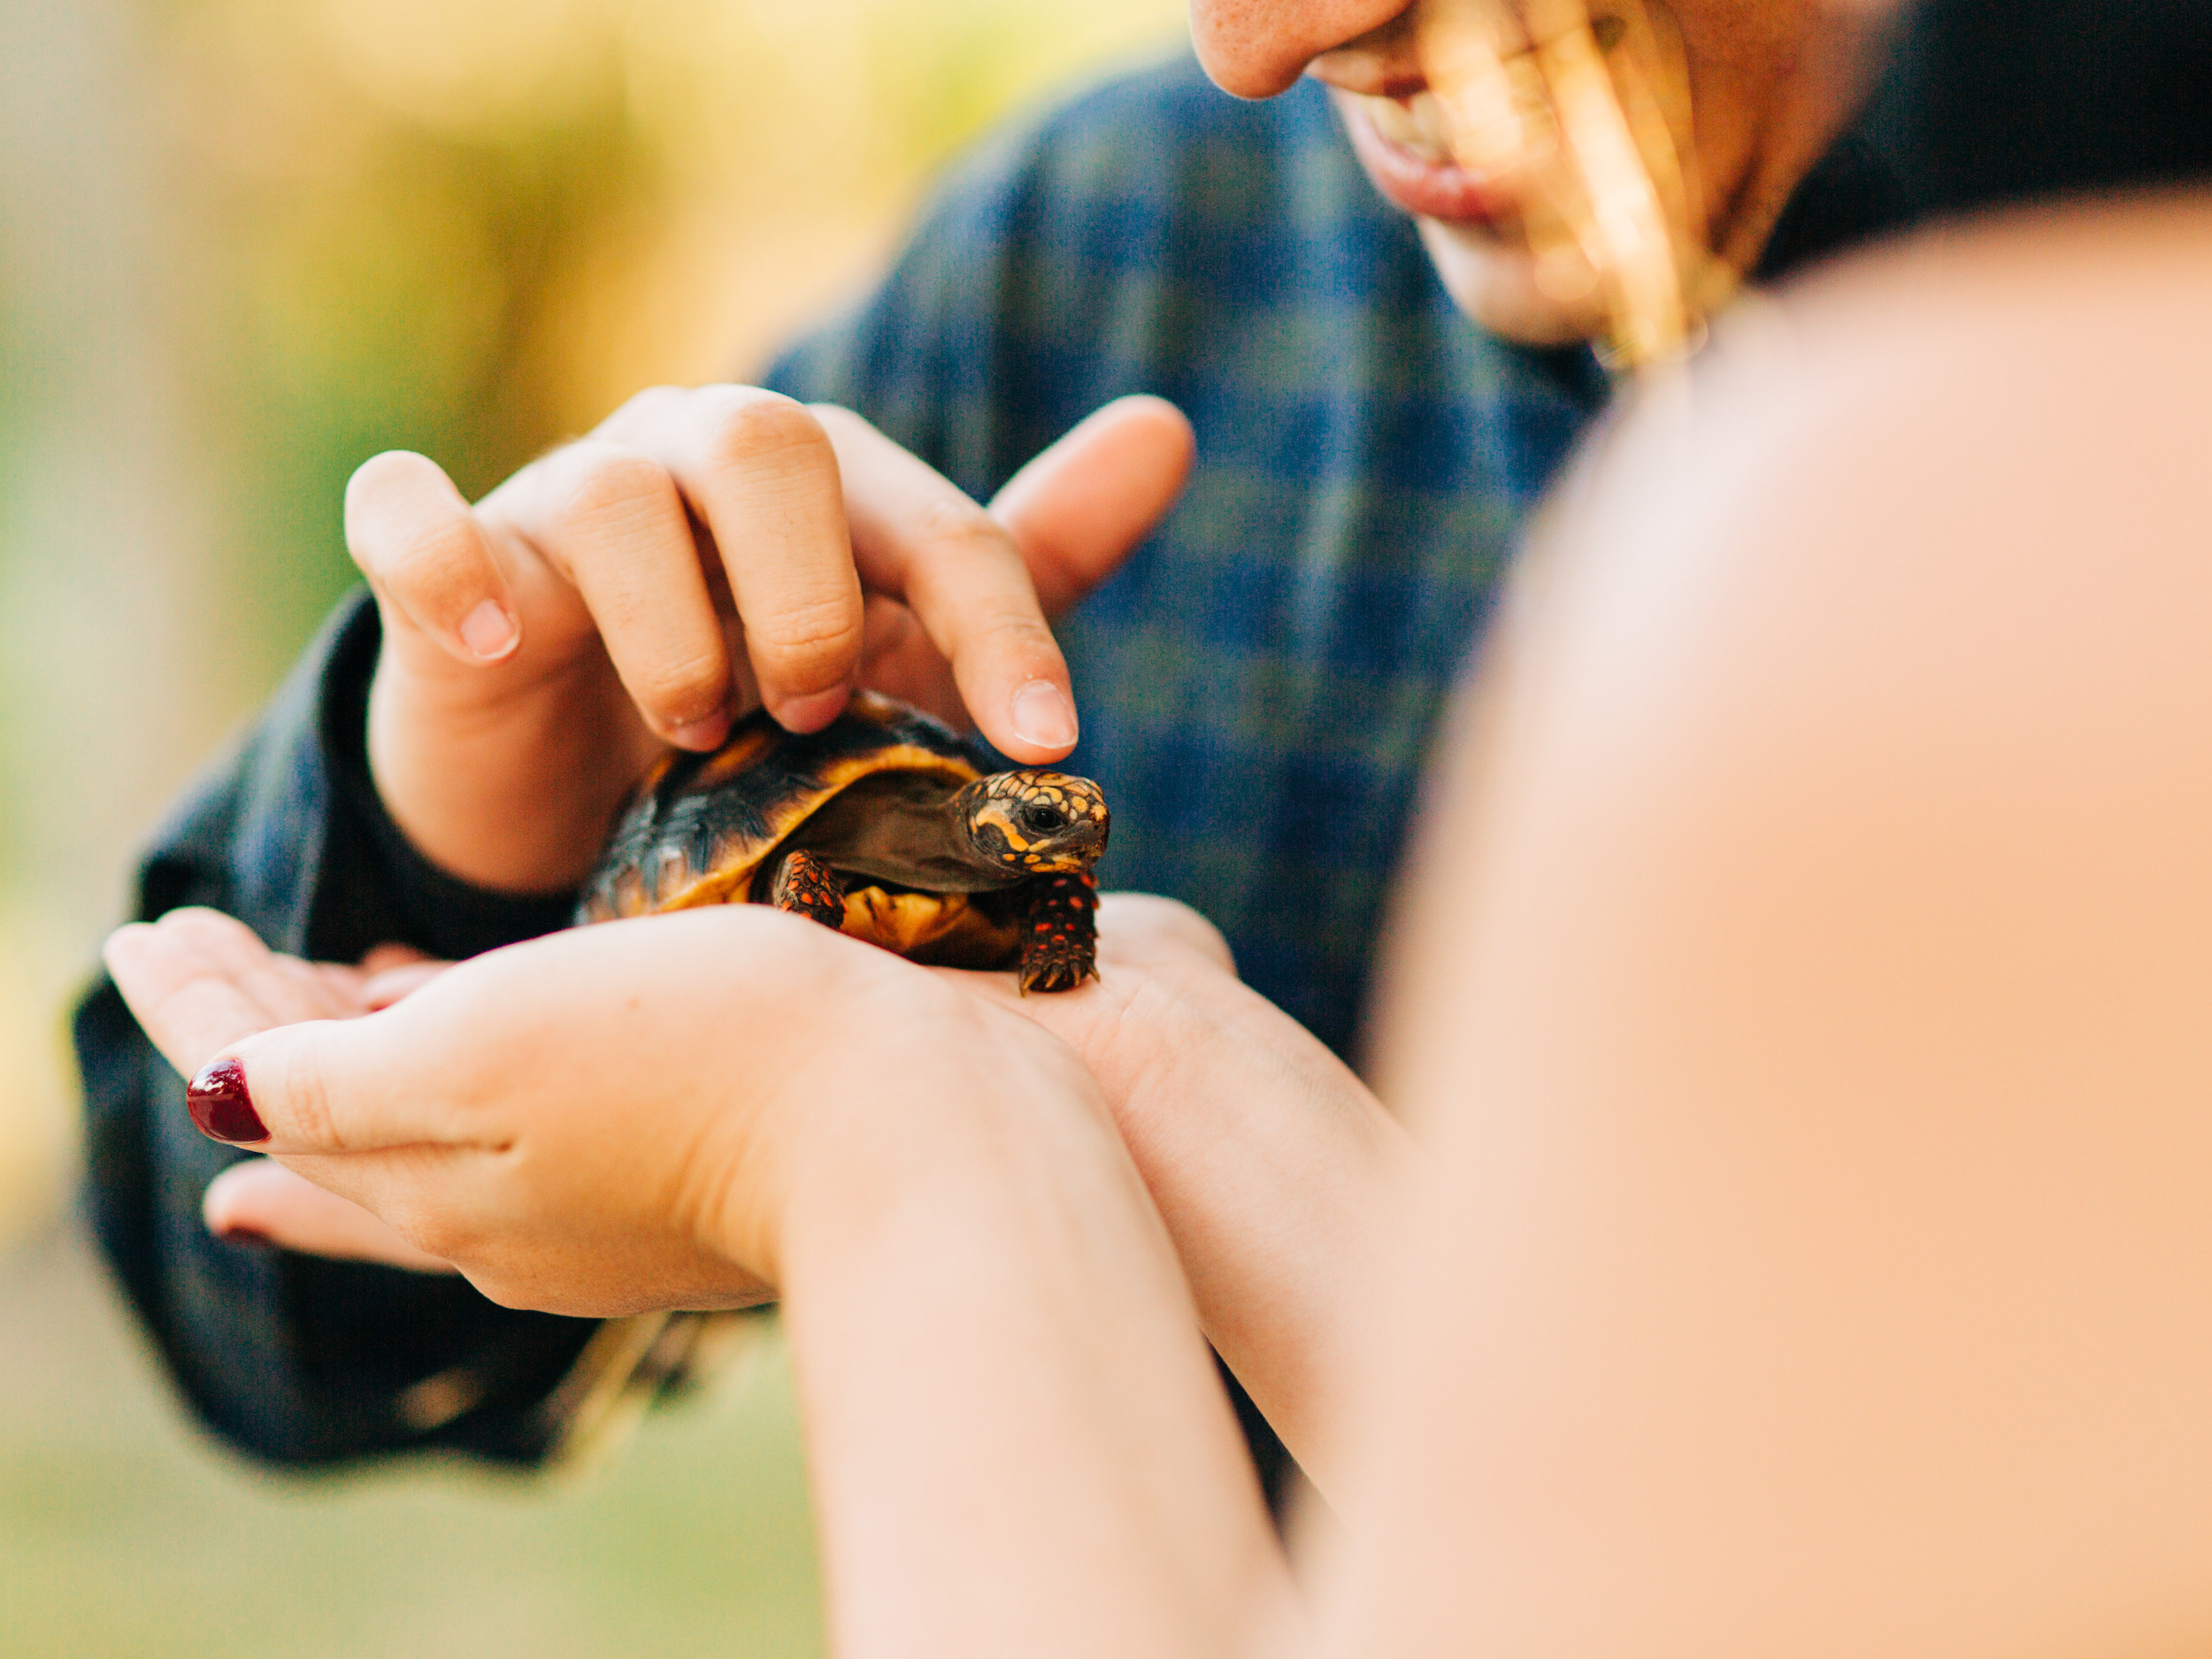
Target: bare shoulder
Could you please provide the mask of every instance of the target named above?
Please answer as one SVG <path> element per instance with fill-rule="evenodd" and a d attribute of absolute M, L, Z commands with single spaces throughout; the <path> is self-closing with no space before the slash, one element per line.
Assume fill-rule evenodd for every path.
<path fill-rule="evenodd" d="M 1584 781 L 1607 797 L 1746 822 L 1749 784 L 1773 810 L 1790 803 L 1857 821 L 1882 799 L 1993 817 L 2163 810 L 2162 794 L 2197 788 L 2197 768 L 2171 764 L 2212 742 L 2212 519 L 2204 504 L 2212 396 L 2212 199 L 2199 196 L 2024 215 L 1939 233 L 1863 257 L 1745 316 L 1689 384 L 1629 415 L 1552 518 L 1499 699 L 1509 740 L 1485 768 L 1541 749 L 1547 790 Z M 1602 822 L 1601 800 L 1573 809 Z"/>
<path fill-rule="evenodd" d="M 1372 1607 L 1407 1608 L 1492 1651 L 1714 1650 L 1962 1653 L 2212 1640 L 2212 1586 L 2195 1541 L 2212 1525 L 2212 1352 L 2199 1310 L 2212 1304 L 2212 530 L 2201 501 L 2212 359 L 2212 210 L 2178 199 L 1990 224 L 1879 252 L 1747 316 L 1691 386 L 1623 421 L 1553 514 L 1479 711 L 1447 746 L 1379 1051 L 1380 1087 L 1424 1125 L 1440 1174 L 1396 1347 L 1379 1361 L 1374 1461 L 1396 1506 L 1365 1567 Z"/>
<path fill-rule="evenodd" d="M 1414 1101 L 1432 1091 L 1402 1070 L 1429 1048 L 1393 1033 L 1460 1029 L 1470 981 L 1494 982 L 1497 1010 L 1561 992 L 1572 1008 L 1623 974 L 1714 952 L 1699 979 L 1669 971 L 1684 995 L 1746 994 L 1794 1008 L 1853 946 L 1900 951 L 1938 974 L 1981 975 L 1929 943 L 1948 941 L 1973 958 L 2070 927 L 2096 933 L 2147 975 L 2172 977 L 2132 929 L 2140 911 L 2181 922 L 2170 900 L 2211 845 L 2212 520 L 2205 502 L 2212 393 L 2212 198 L 2174 196 L 1996 219 L 1883 248 L 1737 314 L 1691 378 L 1624 414 L 1548 511 L 1475 696 L 1438 755 L 1439 780 L 1410 868 L 1375 1048 L 1385 1096 Z M 1771 963 L 1784 937 L 1808 947 L 1778 973 Z"/>

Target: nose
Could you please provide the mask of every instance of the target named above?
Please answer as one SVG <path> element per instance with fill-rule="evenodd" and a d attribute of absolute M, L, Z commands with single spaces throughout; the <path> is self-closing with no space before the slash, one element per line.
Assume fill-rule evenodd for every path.
<path fill-rule="evenodd" d="M 1273 96 L 1295 83 L 1310 64 L 1325 54 L 1363 48 L 1372 38 L 1397 33 L 1388 27 L 1410 12 L 1413 0 L 1189 0 L 1192 36 L 1201 63 L 1216 83 L 1236 96 L 1252 99 Z"/>

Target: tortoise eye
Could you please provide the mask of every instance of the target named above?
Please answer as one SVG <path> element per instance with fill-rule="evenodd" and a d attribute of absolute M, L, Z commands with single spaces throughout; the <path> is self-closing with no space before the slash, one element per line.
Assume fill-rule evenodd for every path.
<path fill-rule="evenodd" d="M 1046 805 L 1031 804 L 1021 809 L 1019 816 L 1023 826 L 1032 833 L 1045 834 L 1055 833 L 1066 827 L 1067 820 L 1064 814 L 1056 809 Z"/>

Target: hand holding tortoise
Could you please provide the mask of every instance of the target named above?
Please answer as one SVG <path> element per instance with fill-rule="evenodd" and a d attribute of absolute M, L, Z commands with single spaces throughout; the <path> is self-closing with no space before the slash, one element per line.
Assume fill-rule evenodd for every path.
<path fill-rule="evenodd" d="M 1345 1383 L 1336 1366 L 1361 1318 L 1361 1256 L 1405 1201 L 1412 1145 L 1357 1079 L 1306 1031 L 1238 981 L 1217 934 L 1194 911 L 1161 898 L 1117 894 L 1100 909 L 1101 979 L 1068 995 L 1021 996 L 1014 975 L 918 968 L 760 905 L 725 906 L 571 931 L 454 967 L 380 956 L 367 972 L 278 957 L 230 918 L 193 910 L 119 932 L 109 945 L 110 969 L 157 1046 L 188 1076 L 224 1053 L 243 1061 L 248 1100 L 278 1136 L 208 1188 L 208 1225 L 297 1249 L 435 1271 L 457 1266 L 495 1298 L 570 1312 L 735 1304 L 768 1296 L 765 1271 L 744 1271 L 698 1222 L 693 1194 L 726 1184 L 733 1212 L 762 1213 L 766 1148 L 802 1134 L 828 1181 L 867 1182 L 885 1157 L 926 1158 L 937 1115 L 1005 1103 L 1001 1088 L 1069 1087 L 1104 1103 L 1174 1243 L 1207 1333 L 1325 1491 L 1340 1461 L 1322 1431 Z M 318 1144 L 271 1116 L 296 1096 L 330 1121 Z M 202 1117 L 227 1132 L 252 1126 L 220 1121 L 221 1091 L 202 1092 Z M 373 1110 L 381 1127 L 366 1136 L 347 1125 Z"/>
<path fill-rule="evenodd" d="M 750 1305 L 777 1294 L 787 1226 L 926 1177 L 938 1141 L 1029 1098 L 1096 1100 L 1079 1061 L 1045 1033 L 906 962 L 762 906 L 740 904 L 568 931 L 455 964 L 379 1011 L 367 1012 L 369 976 L 275 956 L 231 918 L 191 909 L 118 931 L 106 951 L 115 980 L 165 1056 L 191 1078 L 195 1120 L 213 1137 L 249 1148 L 382 1219 L 413 1253 L 402 1265 L 453 1265 L 495 1302 L 580 1316 Z M 356 1219 L 347 1254 L 379 1256 Z M 325 1206 L 299 1213 L 330 1227 L 347 1213 Z"/>

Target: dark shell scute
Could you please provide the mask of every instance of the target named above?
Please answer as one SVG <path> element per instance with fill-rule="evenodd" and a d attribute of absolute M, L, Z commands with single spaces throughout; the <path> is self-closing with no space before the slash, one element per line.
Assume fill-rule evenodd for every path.
<path fill-rule="evenodd" d="M 582 894 L 580 919 L 655 910 L 714 871 L 756 860 L 877 757 L 904 747 L 979 774 L 995 765 L 988 752 L 919 710 L 864 693 L 842 716 L 818 733 L 802 735 L 786 733 L 761 710 L 741 720 L 721 748 L 710 754 L 677 753 L 660 763 L 624 809 L 600 865 Z"/>

